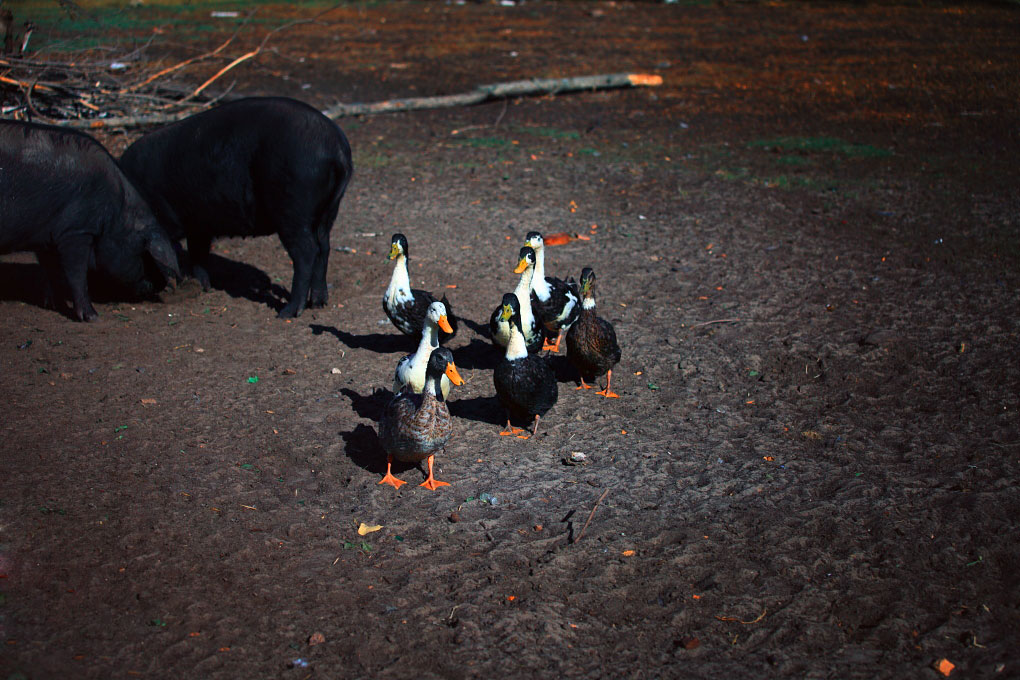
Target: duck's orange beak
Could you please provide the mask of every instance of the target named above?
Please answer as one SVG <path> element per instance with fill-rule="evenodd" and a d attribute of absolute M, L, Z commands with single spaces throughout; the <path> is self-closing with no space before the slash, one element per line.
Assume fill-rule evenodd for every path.
<path fill-rule="evenodd" d="M 450 324 L 446 315 L 443 315 L 439 317 L 438 325 L 440 329 L 447 333 L 453 333 L 453 330 Z"/>
<path fill-rule="evenodd" d="M 520 274 L 524 272 L 528 266 L 528 262 L 526 258 L 522 258 L 514 270 L 514 274 Z"/>
<path fill-rule="evenodd" d="M 460 375 L 454 363 L 449 362 L 445 371 L 445 374 L 454 385 L 463 385 L 464 381 Z"/>

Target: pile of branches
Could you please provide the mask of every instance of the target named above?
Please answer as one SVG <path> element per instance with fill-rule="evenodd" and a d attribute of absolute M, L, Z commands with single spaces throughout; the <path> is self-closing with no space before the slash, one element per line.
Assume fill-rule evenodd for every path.
<path fill-rule="evenodd" d="M 231 84 L 210 97 L 210 87 L 236 66 L 259 55 L 275 33 L 300 23 L 311 23 L 321 16 L 289 22 L 268 32 L 256 47 L 234 57 L 228 50 L 253 15 L 248 16 L 228 39 L 213 50 L 169 65 L 146 60 L 146 51 L 152 47 L 155 36 L 129 50 L 99 48 L 80 53 L 74 59 L 40 58 L 25 51 L 33 26 L 26 24 L 25 34 L 18 41 L 11 38 L 13 21 L 9 11 L 0 8 L 0 34 L 5 33 L 4 53 L 0 55 L 0 117 L 28 120 L 79 128 L 124 127 L 171 122 L 230 98 Z M 177 84 L 194 78 L 194 72 L 210 73 L 210 65 L 224 65 L 195 88 Z"/>

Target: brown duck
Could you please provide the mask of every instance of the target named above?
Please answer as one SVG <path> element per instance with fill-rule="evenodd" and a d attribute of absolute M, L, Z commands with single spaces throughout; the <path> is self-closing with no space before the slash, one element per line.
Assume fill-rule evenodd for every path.
<path fill-rule="evenodd" d="M 594 296 L 595 274 L 591 268 L 586 267 L 582 270 L 580 284 L 582 300 L 580 314 L 567 333 L 567 356 L 581 376 L 581 385 L 576 389 L 587 389 L 593 386 L 585 383 L 585 378 L 592 382 L 604 374 L 608 375 L 605 389 L 596 393 L 609 398 L 616 398 L 620 396 L 610 390 L 612 369 L 620 360 L 622 353 L 617 341 L 615 331 L 611 323 L 597 316 Z"/>
<path fill-rule="evenodd" d="M 425 388 L 421 394 L 415 394 L 407 386 L 392 398 L 383 415 L 379 428 L 379 437 L 383 448 L 387 454 L 387 472 L 379 484 L 389 484 L 398 489 L 405 483 L 392 475 L 391 466 L 394 458 L 401 461 L 418 463 L 427 459 L 428 476 L 420 486 L 434 490 L 449 483 L 436 480 L 433 471 L 435 453 L 443 450 L 453 433 L 452 419 L 439 383 L 444 375 L 455 385 L 462 385 L 463 381 L 458 372 L 451 353 L 447 348 L 439 347 L 431 353 L 427 367 Z"/>

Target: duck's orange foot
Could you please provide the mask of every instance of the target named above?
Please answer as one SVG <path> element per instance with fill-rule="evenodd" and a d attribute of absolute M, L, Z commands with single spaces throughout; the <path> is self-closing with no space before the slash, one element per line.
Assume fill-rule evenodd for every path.
<path fill-rule="evenodd" d="M 403 485 L 407 483 L 395 477 L 388 471 L 384 477 L 380 480 L 379 484 L 388 484 L 392 486 L 396 489 L 399 489 Z"/>
<path fill-rule="evenodd" d="M 587 389 L 591 389 L 595 386 L 586 384 L 582 378 L 579 386 L 575 388 L 575 392 L 577 390 Z"/>
<path fill-rule="evenodd" d="M 612 372 L 610 369 L 607 373 L 607 383 L 606 387 L 602 390 L 596 393 L 603 396 L 607 398 L 619 398 L 619 395 L 611 390 L 611 382 Z"/>
<path fill-rule="evenodd" d="M 557 354 L 559 349 L 562 336 L 562 332 L 557 335 L 555 343 L 550 342 L 548 338 L 544 338 L 542 350 L 545 351 L 547 350 Z"/>
<path fill-rule="evenodd" d="M 407 483 L 398 479 L 392 475 L 391 470 L 393 459 L 392 455 L 387 455 L 387 468 L 385 476 L 380 480 L 379 484 L 388 484 L 392 486 L 396 489 L 398 489 L 403 485 Z"/>
<path fill-rule="evenodd" d="M 521 428 L 513 427 L 508 420 L 505 429 L 499 433 L 501 437 L 502 436 L 516 436 L 525 431 Z"/>
<path fill-rule="evenodd" d="M 424 482 L 419 485 L 434 491 L 435 490 L 442 486 L 449 486 L 449 483 L 436 480 L 433 473 L 434 459 L 434 453 L 427 458 L 428 475 Z"/>

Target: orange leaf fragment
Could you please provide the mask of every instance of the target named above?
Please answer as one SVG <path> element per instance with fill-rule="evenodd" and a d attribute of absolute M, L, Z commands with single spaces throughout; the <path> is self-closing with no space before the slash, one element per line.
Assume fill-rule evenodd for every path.
<path fill-rule="evenodd" d="M 570 242 L 576 240 L 577 234 L 572 235 L 566 232 L 558 232 L 556 233 L 550 234 L 544 237 L 544 245 L 549 246 L 562 245 Z"/>
<path fill-rule="evenodd" d="M 936 663 L 936 669 L 945 676 L 948 677 L 954 669 L 955 665 L 946 658 L 943 658 Z"/>
<path fill-rule="evenodd" d="M 141 400 L 141 404 L 144 405 L 155 405 L 157 402 L 157 400 L 153 398 L 142 398 Z"/>
<path fill-rule="evenodd" d="M 624 556 L 632 556 L 636 554 L 636 551 L 632 549 L 629 549 L 622 552 L 623 557 Z"/>

